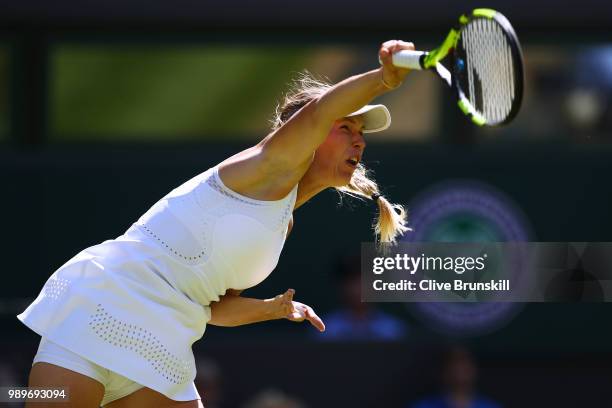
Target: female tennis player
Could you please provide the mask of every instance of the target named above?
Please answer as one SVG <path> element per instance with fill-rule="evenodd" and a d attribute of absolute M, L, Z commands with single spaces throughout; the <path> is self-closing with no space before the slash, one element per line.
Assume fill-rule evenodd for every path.
<path fill-rule="evenodd" d="M 404 210 L 381 196 L 375 182 L 367 177 L 364 166 L 360 163 L 365 147 L 363 133 L 381 131 L 390 125 L 390 116 L 384 105 L 366 105 L 370 100 L 400 85 L 408 70 L 393 67 L 391 53 L 404 49 L 414 49 L 412 44 L 394 40 L 383 43 L 379 50 L 381 68 L 348 78 L 333 86 L 303 76 L 277 110 L 277 117 L 271 133 L 256 145 L 233 156 L 176 188 L 159 201 L 121 236 L 83 250 L 52 274 L 37 298 L 18 318 L 42 337 L 30 374 L 29 387 L 60 387 L 68 389 L 71 407 L 202 407 L 201 400 L 193 382 L 196 370 L 191 345 L 203 335 L 206 325 L 235 326 L 282 318 L 298 322 L 306 320 L 322 332 L 326 327 L 310 306 L 293 300 L 294 291 L 290 289 L 274 298 L 259 300 L 240 296 L 240 291 L 264 280 L 274 268 L 291 227 L 293 210 L 326 188 L 332 187 L 353 195 L 376 200 L 380 211 L 375 229 L 379 242 L 391 242 L 406 230 Z"/>

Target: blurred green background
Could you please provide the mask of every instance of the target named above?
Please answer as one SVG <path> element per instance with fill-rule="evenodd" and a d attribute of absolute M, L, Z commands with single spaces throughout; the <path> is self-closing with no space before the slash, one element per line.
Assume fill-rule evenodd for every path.
<path fill-rule="evenodd" d="M 50 104 L 50 130 L 53 140 L 115 140 L 119 139 L 144 140 L 172 139 L 177 140 L 197 140 L 207 134 L 222 138 L 229 136 L 233 138 L 264 132 L 266 124 L 264 118 L 270 115 L 273 104 L 284 84 L 289 81 L 293 72 L 299 71 L 310 56 L 306 50 L 285 49 L 258 47 L 195 47 L 81 46 L 57 46 L 51 59 Z"/>

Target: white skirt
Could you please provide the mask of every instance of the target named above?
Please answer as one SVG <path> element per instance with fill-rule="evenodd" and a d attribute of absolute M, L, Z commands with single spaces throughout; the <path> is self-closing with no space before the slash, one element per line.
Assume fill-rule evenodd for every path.
<path fill-rule="evenodd" d="M 36 300 L 18 317 L 23 323 L 43 337 L 97 364 L 178 401 L 200 399 L 193 382 L 196 371 L 192 344 L 202 336 L 211 315 L 210 308 L 188 298 L 171 280 L 172 259 L 159 250 L 157 246 L 142 239 L 135 239 L 127 234 L 113 240 L 107 241 L 82 251 L 64 265 L 49 278 Z"/>

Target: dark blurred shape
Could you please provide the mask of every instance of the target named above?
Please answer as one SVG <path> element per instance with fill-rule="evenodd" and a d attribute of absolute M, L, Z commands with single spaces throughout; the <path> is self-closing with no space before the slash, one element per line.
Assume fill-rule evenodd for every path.
<path fill-rule="evenodd" d="M 412 408 L 501 408 L 499 404 L 480 395 L 476 388 L 477 375 L 478 375 L 476 364 L 471 354 L 464 348 L 456 346 L 450 349 L 445 357 L 440 375 L 441 391 L 438 395 L 434 395 L 423 399 L 409 406 Z"/>
<path fill-rule="evenodd" d="M 574 69 L 571 70 L 572 76 L 570 80 L 570 86 L 565 99 L 566 118 L 570 127 L 577 132 L 588 132 L 589 136 L 609 140 L 612 129 L 612 46 L 590 48 L 577 54 L 574 60 Z"/>
<path fill-rule="evenodd" d="M 12 364 L 6 362 L 0 361 L 0 387 L 22 387 L 23 385 L 20 380 Z M 23 403 L 15 402 L 5 402 L 0 404 L 0 406 L 5 407 L 21 407 Z"/>
<path fill-rule="evenodd" d="M 326 325 L 326 331 L 316 335 L 321 341 L 391 341 L 400 340 L 406 336 L 407 326 L 405 322 L 377 308 L 375 304 L 361 301 L 361 268 L 359 256 L 350 256 L 339 260 L 336 267 L 336 275 L 338 282 L 340 299 L 342 306 L 322 317 Z"/>
<path fill-rule="evenodd" d="M 609 249 L 606 252 L 606 245 L 597 245 L 600 243 L 568 243 L 565 247 L 561 246 L 559 249 L 552 251 L 553 257 L 547 264 L 546 272 L 550 273 L 549 281 L 546 286 L 545 293 L 546 299 L 557 302 L 577 302 L 581 301 L 602 302 L 606 300 L 605 290 L 602 284 L 608 282 L 611 274 Z M 546 273 L 539 273 L 539 278 L 547 280 Z"/>
<path fill-rule="evenodd" d="M 214 360 L 204 357 L 198 359 L 196 364 L 197 370 L 195 381 L 196 387 L 202 399 L 203 405 L 207 408 L 221 408 L 225 405 L 221 403 L 223 395 L 222 390 L 222 382 L 221 371 L 218 365 Z"/>
<path fill-rule="evenodd" d="M 10 94 L 11 78 L 10 72 L 11 56 L 8 47 L 0 43 L 0 141 L 4 141 L 8 136 L 10 124 L 10 110 L 11 110 L 9 94 Z"/>
<path fill-rule="evenodd" d="M 306 406 L 298 399 L 287 394 L 280 390 L 274 389 L 267 389 L 258 394 L 245 404 L 243 408 L 306 408 Z"/>

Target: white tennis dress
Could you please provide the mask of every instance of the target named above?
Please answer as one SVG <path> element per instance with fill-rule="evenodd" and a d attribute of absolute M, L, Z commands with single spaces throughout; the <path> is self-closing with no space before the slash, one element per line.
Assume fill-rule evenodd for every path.
<path fill-rule="evenodd" d="M 178 401 L 192 400 L 198 395 L 193 382 L 196 371 L 191 345 L 201 337 L 211 316 L 209 304 L 230 289 L 250 288 L 265 279 L 276 266 L 285 240 L 289 219 L 295 205 L 297 186 L 284 198 L 276 201 L 264 201 L 248 198 L 227 188 L 220 179 L 216 166 L 176 188 L 159 201 L 121 236 L 83 250 L 51 275 L 37 298 L 18 318 L 35 332 L 97 364 Z"/>

